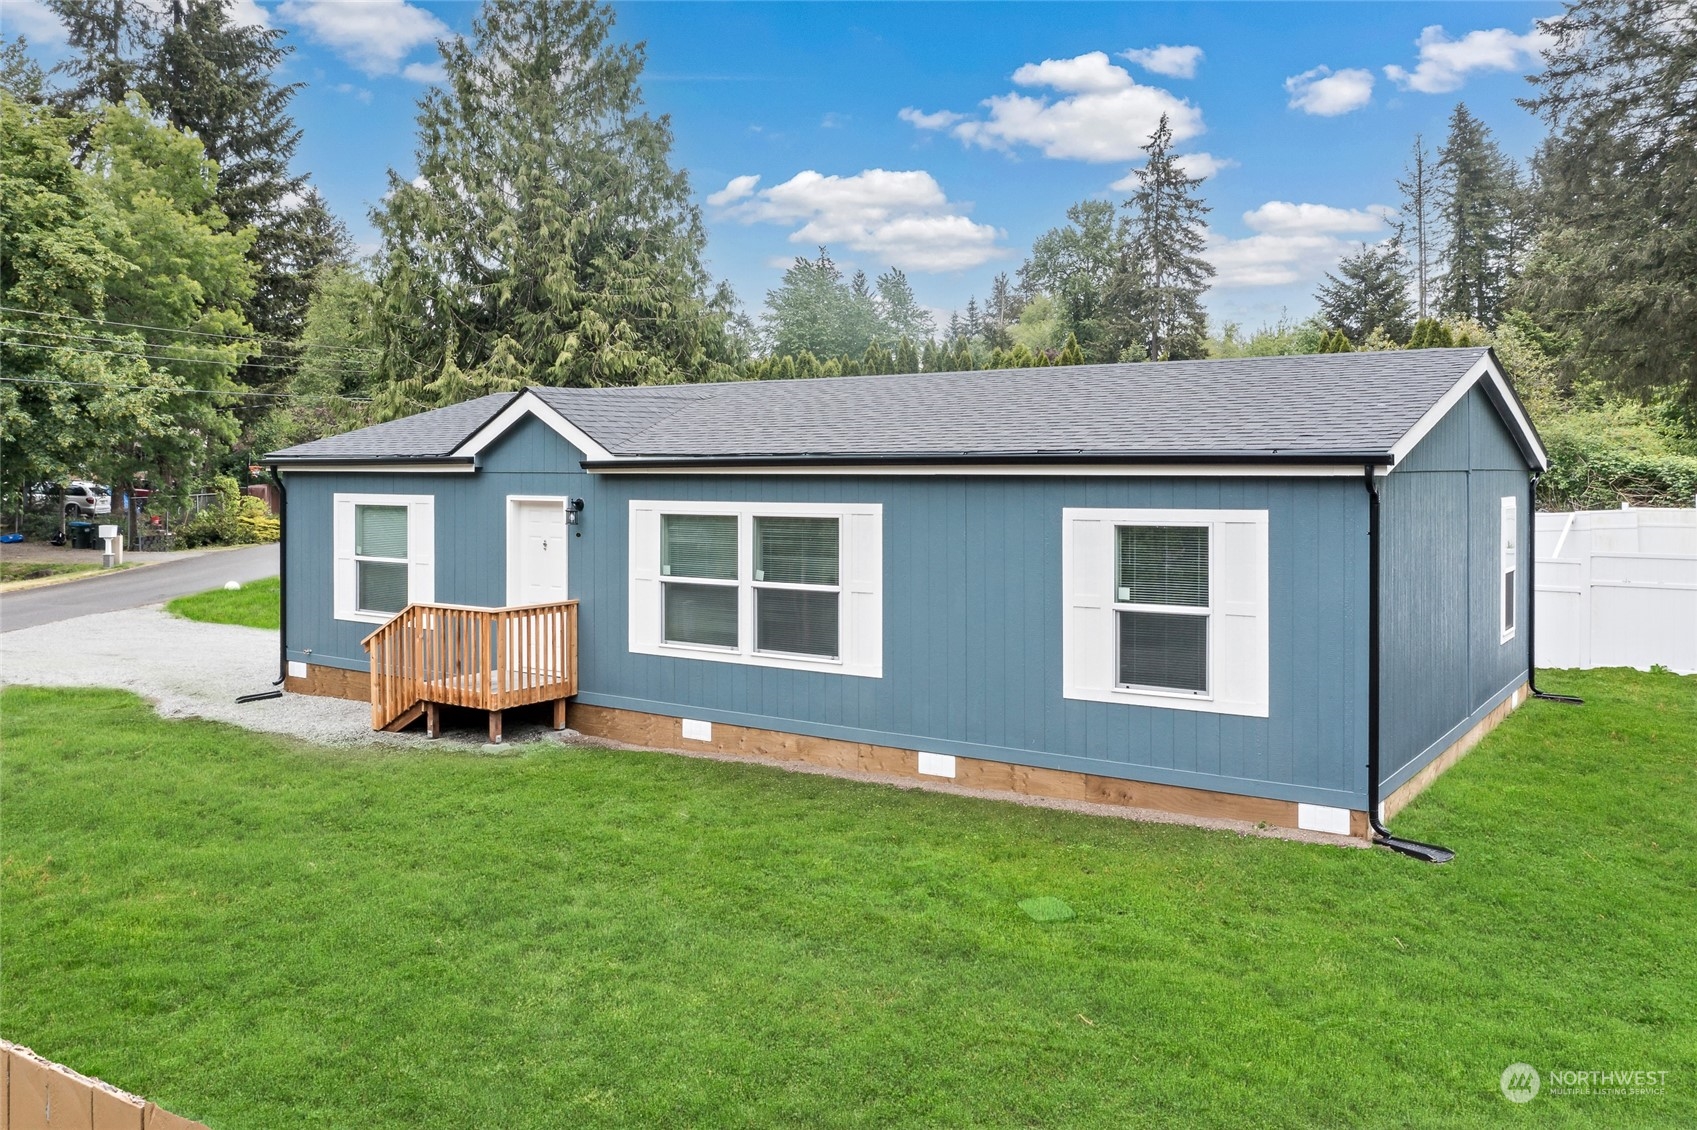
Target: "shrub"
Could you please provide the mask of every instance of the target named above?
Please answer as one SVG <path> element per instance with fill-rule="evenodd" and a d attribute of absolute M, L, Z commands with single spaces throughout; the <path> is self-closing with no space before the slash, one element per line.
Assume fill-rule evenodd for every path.
<path fill-rule="evenodd" d="M 213 504 L 195 514 L 177 529 L 179 544 L 187 548 L 211 545 L 237 545 L 276 541 L 280 536 L 280 524 L 260 499 L 244 494 L 233 477 L 219 475 L 210 486 L 218 498 Z"/>

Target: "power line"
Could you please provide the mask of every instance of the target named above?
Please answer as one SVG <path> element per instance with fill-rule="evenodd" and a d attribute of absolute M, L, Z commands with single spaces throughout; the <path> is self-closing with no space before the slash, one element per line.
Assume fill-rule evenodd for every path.
<path fill-rule="evenodd" d="M 351 397 L 339 394 L 269 393 L 252 391 L 182 388 L 166 388 L 155 385 L 121 384 L 104 382 L 76 381 L 53 378 L 41 378 L 0 376 L 0 383 L 28 384 L 94 388 L 151 391 L 170 396 L 189 394 L 273 399 L 336 400 L 365 404 L 371 402 L 369 398 Z"/>
<path fill-rule="evenodd" d="M 82 354 L 187 364 L 206 364 L 242 366 L 242 363 L 208 358 L 192 358 L 144 353 L 132 353 L 120 350 L 78 348 L 73 346 L 45 344 L 19 341 L 0 341 L 0 347 L 33 349 L 45 351 L 65 351 Z M 295 365 L 248 362 L 244 367 L 277 370 L 294 370 Z M 347 370 L 336 374 L 342 376 L 377 376 L 376 370 Z"/>
<path fill-rule="evenodd" d="M 152 349 L 189 349 L 193 346 L 167 343 L 136 342 L 133 338 L 123 336 L 74 334 L 59 330 L 47 330 L 18 325 L 0 328 L 0 332 L 12 332 L 30 334 L 49 338 L 90 342 L 111 342 L 121 344 L 142 345 Z M 250 361 L 235 361 L 229 358 L 203 355 L 197 356 L 171 357 L 170 359 L 193 363 L 236 364 L 249 367 L 290 369 L 296 367 L 291 364 L 268 364 Z M 330 369 L 343 376 L 369 376 L 372 370 L 351 368 L 352 362 L 338 362 L 333 365 L 324 365 L 319 367 Z M 118 349 L 114 354 L 124 356 L 136 356 Z M 36 346 L 29 342 L 13 342 L 8 344 Z"/>
<path fill-rule="evenodd" d="M 87 322 L 105 326 L 113 326 L 247 342 L 260 341 L 271 341 L 289 345 L 296 344 L 272 335 L 242 334 L 228 334 L 182 328 L 110 320 L 81 315 L 39 311 L 0 305 L 0 313 L 15 313 L 36 317 Z M 347 347 L 355 351 L 381 354 L 382 350 L 374 347 Z"/>

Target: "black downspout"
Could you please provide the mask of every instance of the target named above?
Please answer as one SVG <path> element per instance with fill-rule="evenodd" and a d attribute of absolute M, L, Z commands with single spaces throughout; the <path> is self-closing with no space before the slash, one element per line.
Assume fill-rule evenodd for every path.
<path fill-rule="evenodd" d="M 276 467 L 269 467 L 268 471 L 278 490 L 279 544 L 279 677 L 271 685 L 278 689 L 284 684 L 287 674 L 287 614 L 286 585 L 287 571 L 284 550 L 286 535 L 286 491 Z M 284 692 L 280 689 L 239 696 L 235 701 L 240 704 L 271 699 L 281 698 Z"/>
<path fill-rule="evenodd" d="M 1535 584 L 1536 552 L 1536 488 L 1541 472 L 1532 471 L 1528 495 L 1528 540 L 1527 571 L 1528 594 L 1526 617 L 1528 668 L 1528 686 L 1532 697 L 1543 700 L 1576 705 L 1584 704 L 1582 698 L 1545 693 L 1538 689 L 1536 678 L 1537 673 L 1535 652 L 1536 594 Z"/>
<path fill-rule="evenodd" d="M 1395 837 L 1384 826 L 1380 817 L 1381 758 L 1380 753 L 1380 497 L 1373 464 L 1365 464 L 1364 482 L 1369 498 L 1368 686 L 1367 727 L 1368 818 L 1373 842 L 1414 858 L 1437 864 L 1448 863 L 1456 854 L 1448 848 Z"/>

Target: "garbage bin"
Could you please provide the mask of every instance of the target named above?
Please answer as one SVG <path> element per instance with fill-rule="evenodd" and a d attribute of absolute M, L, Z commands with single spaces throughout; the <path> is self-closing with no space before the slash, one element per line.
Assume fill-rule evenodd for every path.
<path fill-rule="evenodd" d="M 79 521 L 67 522 L 67 541 L 72 549 L 92 549 L 96 548 L 95 528 L 93 523 Z"/>

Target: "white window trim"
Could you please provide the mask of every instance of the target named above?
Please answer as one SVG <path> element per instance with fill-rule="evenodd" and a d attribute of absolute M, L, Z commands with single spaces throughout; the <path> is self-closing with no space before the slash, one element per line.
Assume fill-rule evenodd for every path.
<path fill-rule="evenodd" d="M 632 500 L 630 506 L 629 577 L 629 649 L 633 653 L 878 678 L 882 678 L 882 504 L 727 502 Z M 839 532 L 839 657 L 830 658 L 756 651 L 755 589 L 760 588 L 792 588 L 816 592 L 828 586 L 790 585 L 753 581 L 753 529 L 755 517 L 811 517 L 837 520 Z M 667 642 L 663 638 L 663 579 L 660 574 L 660 524 L 663 515 L 712 515 L 736 517 L 738 525 L 738 576 L 736 582 L 699 581 L 705 584 L 735 584 L 739 591 L 737 648 Z M 678 578 L 693 584 L 699 579 Z"/>
<path fill-rule="evenodd" d="M 434 601 L 434 495 L 416 495 L 335 493 L 332 502 L 333 548 L 333 615 L 336 620 L 379 625 L 386 623 L 394 614 L 363 611 L 357 608 L 357 569 L 354 555 L 355 535 L 355 507 L 365 505 L 408 507 L 408 603 L 428 603 Z"/>
<path fill-rule="evenodd" d="M 1062 515 L 1062 570 L 1063 696 L 1069 699 L 1260 717 L 1269 717 L 1268 510 L 1063 508 Z M 1168 606 L 1135 606 L 1118 602 L 1115 581 L 1115 529 L 1130 525 L 1167 526 L 1205 526 L 1209 528 L 1208 689 L 1205 693 L 1118 685 L 1118 612 L 1124 609 L 1146 607 L 1155 611 L 1174 611 Z"/>
<path fill-rule="evenodd" d="M 1519 553 L 1518 504 L 1515 496 L 1503 496 L 1500 502 L 1499 529 L 1499 565 L 1497 577 L 1497 587 L 1499 599 L 1499 617 L 1500 643 L 1505 644 L 1515 639 L 1519 618 L 1518 597 Z M 1510 572 L 1514 573 L 1514 590 L 1510 589 L 1506 583 Z M 1511 610 L 1514 614 L 1512 624 L 1510 620 Z"/>
<path fill-rule="evenodd" d="M 530 503 L 553 503 L 559 506 L 567 523 L 567 591 L 569 595 L 569 574 L 570 560 L 569 553 L 571 528 L 568 496 L 518 495 L 506 495 L 506 517 L 506 603 L 510 606 L 515 605 L 519 578 L 519 565 L 518 524 L 519 504 Z"/>

